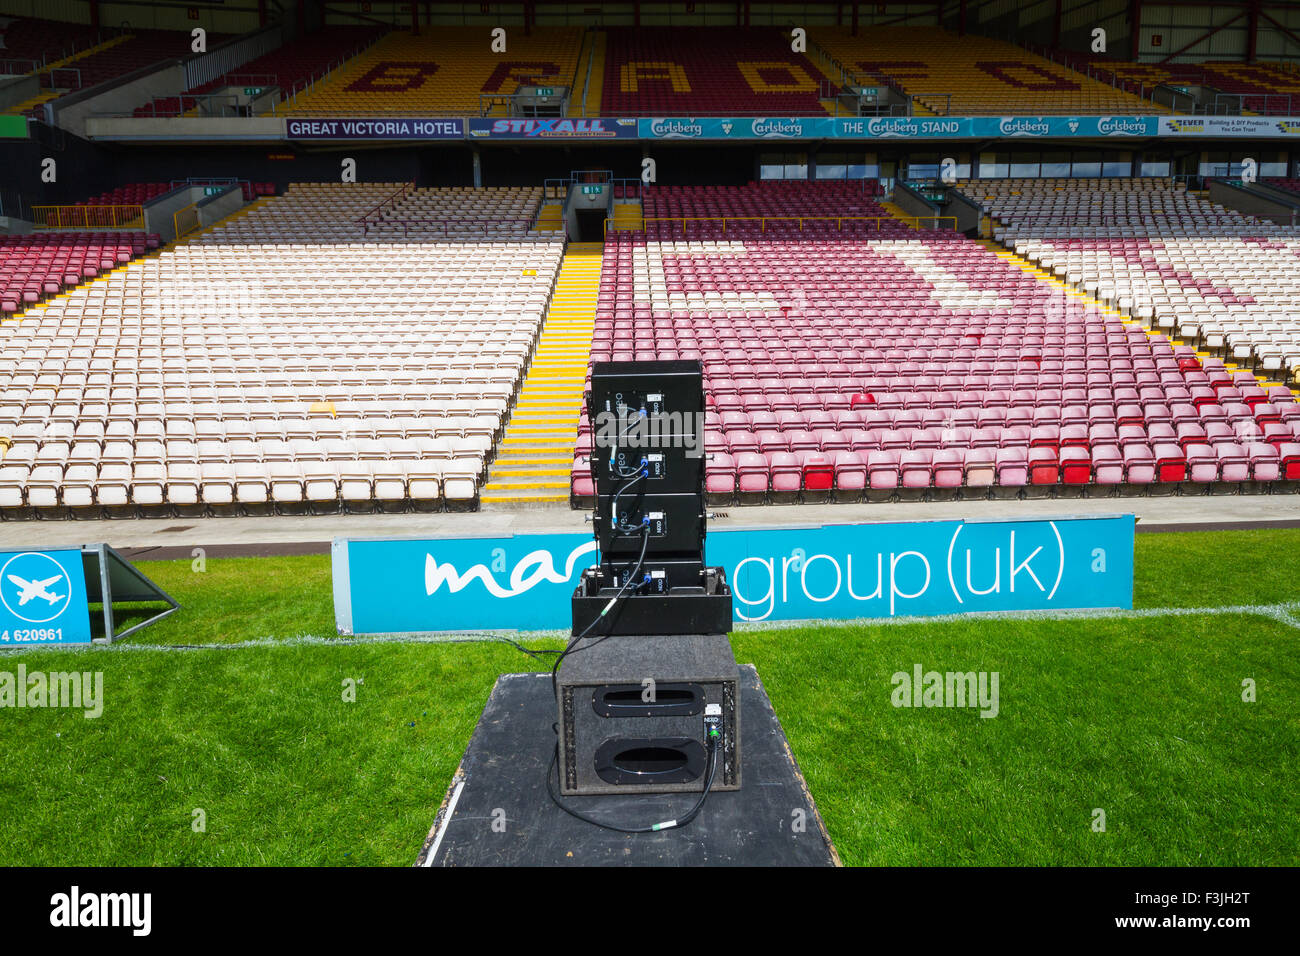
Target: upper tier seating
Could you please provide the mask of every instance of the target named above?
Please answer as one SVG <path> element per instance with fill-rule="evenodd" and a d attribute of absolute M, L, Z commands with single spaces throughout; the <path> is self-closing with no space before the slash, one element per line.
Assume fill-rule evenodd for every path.
<path fill-rule="evenodd" d="M 374 42 L 387 29 L 380 27 L 336 26 L 323 28 L 307 36 L 288 43 L 229 72 L 221 77 L 195 87 L 180 96 L 160 98 L 135 109 L 136 116 L 178 116 L 198 106 L 200 96 L 213 93 L 233 84 L 248 86 L 253 79 L 260 86 L 279 86 L 283 98 L 287 98 L 297 85 L 323 73 L 341 61 Z"/>
<path fill-rule="evenodd" d="M 1300 178 L 1287 178 L 1278 177 L 1264 179 L 1265 183 L 1279 189 L 1299 195 L 1300 195 Z"/>
<path fill-rule="evenodd" d="M 810 38 L 863 80 L 882 75 L 916 98 L 925 110 L 956 115 L 1140 113 L 1163 112 L 1167 110 L 1030 53 L 1010 43 L 972 35 L 960 36 L 936 27 L 872 27 L 854 38 L 847 28 L 818 27 L 810 30 Z"/>
<path fill-rule="evenodd" d="M 1192 195 L 1165 179 L 1130 180 L 1004 180 L 967 183 L 960 188 L 1002 223 L 995 236 L 1044 268 L 1163 331 L 1180 334 L 1275 375 L 1300 368 L 1300 230 L 1247 217 Z"/>
<path fill-rule="evenodd" d="M 1300 112 L 1300 74 L 1269 63 L 1214 62 L 1192 63 L 1139 63 L 1079 53 L 1060 51 L 1061 58 L 1078 70 L 1092 67 L 1094 74 L 1104 79 L 1115 78 L 1130 92 L 1142 92 L 1149 97 L 1154 86 L 1203 87 L 1230 95 L 1219 99 L 1217 106 L 1213 97 L 1206 97 L 1204 105 L 1214 112 L 1235 112 L 1237 108 L 1260 114 L 1295 115 Z M 1178 103 L 1178 112 L 1189 112 L 1189 100 Z"/>
<path fill-rule="evenodd" d="M 645 234 L 659 239 L 755 236 L 823 232 L 843 235 L 862 234 L 902 234 L 908 227 L 889 215 L 873 198 L 881 194 L 878 181 L 821 181 L 780 181 L 736 186 L 667 187 L 647 186 L 642 189 Z"/>
<path fill-rule="evenodd" d="M 601 112 L 610 115 L 736 115 L 805 116 L 826 114 L 818 96 L 824 76 L 806 55 L 791 52 L 789 32 L 778 29 L 631 27 L 608 28 Z"/>
<path fill-rule="evenodd" d="M 1038 238 L 1069 237 L 1259 235 L 1291 234 L 1291 229 L 1233 211 L 1187 191 L 1184 185 L 1165 178 L 1151 177 L 1131 179 L 1081 179 L 1059 178 L 983 180 L 962 184 L 962 192 L 982 203 L 986 211 L 1005 225 L 995 229 L 995 239 L 1011 241 L 1022 235 Z"/>
<path fill-rule="evenodd" d="M 170 183 L 160 182 L 142 182 L 126 184 L 77 203 L 77 205 L 142 205 L 168 192 L 173 188 Z"/>
<path fill-rule="evenodd" d="M 300 184 L 172 250 L 139 262 L 0 326 L 0 434 L 11 444 L 0 463 L 0 507 L 18 515 L 29 509 L 221 509 L 424 507 L 471 503 L 538 333 L 563 252 L 563 242 L 520 229 L 508 237 L 444 239 L 440 230 L 409 223 L 405 235 L 366 230 L 358 221 L 396 197 L 425 212 L 423 191 L 383 184 Z M 541 188 L 487 191 L 439 191 L 436 206 L 469 214 L 513 192 L 539 204 Z"/>
<path fill-rule="evenodd" d="M 84 24 L 24 17 L 20 18 L 0 17 L 0 59 L 35 60 L 38 66 L 52 64 L 75 50 L 82 51 L 108 38 L 108 33 Z"/>
<path fill-rule="evenodd" d="M 177 61 L 190 56 L 192 39 L 188 30 L 123 29 L 115 31 L 93 30 L 83 25 L 49 21 L 16 20 L 8 23 L 0 37 L 4 42 L 0 58 L 36 59 L 42 70 L 42 85 L 57 90 L 15 105 L 11 111 L 43 119 L 46 101 L 65 92 L 86 89 L 166 60 Z M 207 43 L 216 45 L 231 38 L 226 35 L 208 32 Z M 64 59 L 65 52 L 73 54 Z"/>
<path fill-rule="evenodd" d="M 738 239 L 661 240 L 634 230 L 618 231 L 606 244 L 591 361 L 699 358 L 705 366 L 707 489 L 714 501 L 805 499 L 970 494 L 1064 493 L 1073 488 L 1161 492 L 1300 478 L 1300 408 L 1288 388 L 1260 389 L 1250 372 L 1229 373 L 1218 359 L 1199 361 L 1190 346 L 1178 346 L 1017 267 L 1013 261 L 953 232 L 905 230 L 880 239 L 819 233 Z M 571 479 L 575 500 L 590 495 L 591 424 L 583 418 Z M 658 199 L 694 206 L 686 190 L 658 187 Z M 745 191 L 745 208 L 761 207 L 765 184 Z M 789 202 L 784 184 L 772 190 L 772 211 Z"/>
<path fill-rule="evenodd" d="M 406 31 L 391 32 L 304 95 L 299 95 L 291 113 L 344 113 L 354 115 L 376 115 L 409 113 L 479 115 L 481 94 L 514 94 L 524 77 L 558 77 L 563 86 L 573 81 L 582 44 L 581 28 L 537 28 L 527 37 L 521 29 L 509 30 L 506 54 L 491 54 L 489 27 L 437 27 L 417 37 Z"/>
<path fill-rule="evenodd" d="M 134 232 L 48 232 L 46 233 L 0 236 L 0 315 L 9 315 L 52 295 L 118 266 L 160 245 L 159 235 Z"/>

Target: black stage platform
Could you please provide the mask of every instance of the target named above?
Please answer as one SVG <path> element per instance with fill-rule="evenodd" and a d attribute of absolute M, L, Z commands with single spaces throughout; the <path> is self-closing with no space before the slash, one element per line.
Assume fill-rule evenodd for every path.
<path fill-rule="evenodd" d="M 416 865 L 425 866 L 511 866 L 586 865 L 692 866 L 705 865 L 823 866 L 840 864 L 756 671 L 750 664 L 740 667 L 742 720 L 743 786 L 738 792 L 712 792 L 699 816 L 688 825 L 655 833 L 628 835 L 602 829 L 569 816 L 553 804 L 546 791 L 545 774 L 554 752 L 556 711 L 549 674 L 507 674 L 498 679 Z M 566 804 L 590 816 L 625 826 L 647 825 L 684 815 L 699 797 L 694 793 L 566 797 Z"/>

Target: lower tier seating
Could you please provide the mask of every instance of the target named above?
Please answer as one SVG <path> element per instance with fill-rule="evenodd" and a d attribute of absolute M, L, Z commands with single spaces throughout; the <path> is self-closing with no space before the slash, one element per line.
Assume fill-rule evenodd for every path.
<path fill-rule="evenodd" d="M 400 235 L 366 234 L 358 221 L 403 189 L 390 184 L 301 184 L 181 246 L 137 263 L 0 325 L 0 338 L 0 516 L 237 512 L 472 507 L 538 333 L 562 255 L 562 242 L 522 230 L 507 236 L 449 238 L 412 222 Z M 479 208 L 482 196 L 469 188 L 441 198 L 463 211 Z M 408 201 L 419 202 L 421 190 L 405 190 Z"/>
<path fill-rule="evenodd" d="M 622 231 L 607 243 L 591 360 L 698 358 L 704 364 L 708 410 L 705 432 L 708 492 L 715 503 L 862 498 L 1143 493 L 1284 489 L 1300 478 L 1300 405 L 1286 386 L 1263 387 L 1254 375 L 1147 331 L 1135 322 L 1037 277 L 991 249 L 951 232 L 907 231 L 881 238 L 827 234 L 662 240 L 644 232 Z M 591 495 L 592 429 L 582 419 L 570 484 L 575 503 Z M 758 201 L 766 188 L 759 186 L 746 198 Z"/>

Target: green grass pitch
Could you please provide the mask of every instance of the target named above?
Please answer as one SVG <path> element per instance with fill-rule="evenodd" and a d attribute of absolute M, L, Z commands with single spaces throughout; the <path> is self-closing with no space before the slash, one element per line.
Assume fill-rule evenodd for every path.
<path fill-rule="evenodd" d="M 1300 600 L 1300 531 L 1259 531 L 1139 535 L 1134 607 L 1148 609 L 1259 606 L 1254 611 L 1067 620 L 1005 619 L 756 628 L 732 634 L 737 659 L 757 666 L 841 858 L 848 864 L 1133 865 L 1297 865 L 1300 852 L 1300 610 L 1277 607 Z M 113 649 L 0 653 L 0 671 L 96 670 L 104 673 L 104 715 L 91 721 L 72 709 L 0 709 L 0 865 L 410 865 L 417 854 L 498 673 L 539 669 L 536 662 L 501 642 L 320 644 L 292 639 L 334 634 L 328 557 L 209 560 L 202 574 L 185 562 L 142 562 L 140 568 L 183 603 L 184 610 Z M 984 720 L 975 709 L 902 709 L 891 705 L 892 673 L 925 669 L 999 672 L 999 715 Z M 156 645 L 218 645 L 268 638 L 266 645 L 174 651 Z M 545 635 L 525 642 L 533 648 L 558 648 L 562 639 Z M 355 703 L 343 700 L 348 679 L 357 681 Z M 1248 678 L 1256 687 L 1253 703 L 1241 699 Z M 1105 811 L 1105 832 L 1095 830 L 1096 810 Z"/>

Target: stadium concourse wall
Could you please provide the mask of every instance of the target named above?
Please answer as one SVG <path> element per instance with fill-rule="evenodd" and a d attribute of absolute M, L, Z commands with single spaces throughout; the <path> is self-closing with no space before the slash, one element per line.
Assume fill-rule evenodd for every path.
<path fill-rule="evenodd" d="M 1259 217 L 1283 225 L 1300 225 L 1300 198 L 1274 189 L 1259 189 L 1257 183 L 1247 187 L 1242 184 L 1224 180 L 1214 180 L 1209 185 L 1209 197 L 1211 201 L 1245 214 Z"/>

